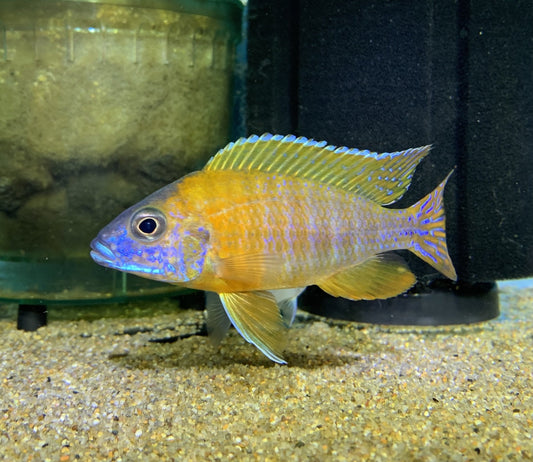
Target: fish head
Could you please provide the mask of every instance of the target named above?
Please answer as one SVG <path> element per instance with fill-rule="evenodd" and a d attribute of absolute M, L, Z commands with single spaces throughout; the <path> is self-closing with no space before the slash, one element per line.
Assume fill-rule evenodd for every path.
<path fill-rule="evenodd" d="M 200 224 L 199 220 L 179 211 L 179 202 L 171 194 L 177 191 L 175 185 L 171 184 L 123 212 L 100 231 L 96 238 L 91 243 L 91 256 L 95 262 L 103 266 L 130 273 L 143 277 L 170 283 L 186 283 L 199 277 L 202 273 L 209 244 L 209 231 Z"/>

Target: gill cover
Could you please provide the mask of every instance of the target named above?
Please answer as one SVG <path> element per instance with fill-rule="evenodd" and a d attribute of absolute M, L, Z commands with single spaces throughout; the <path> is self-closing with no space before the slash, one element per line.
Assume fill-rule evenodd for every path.
<path fill-rule="evenodd" d="M 187 221 L 182 224 L 180 232 L 180 236 L 176 242 L 177 250 L 175 265 L 177 274 L 181 277 L 180 282 L 186 282 L 191 281 L 199 277 L 203 270 L 210 237 L 209 231 L 202 226 L 196 223 Z"/>
<path fill-rule="evenodd" d="M 135 272 L 139 275 L 170 283 L 186 283 L 199 277 L 202 272 L 209 243 L 209 232 L 195 220 L 191 218 L 175 221 L 159 208 L 151 206 L 147 206 L 135 211 L 130 220 L 130 234 L 135 242 L 124 246 L 130 248 L 126 253 L 139 262 L 135 266 Z"/>

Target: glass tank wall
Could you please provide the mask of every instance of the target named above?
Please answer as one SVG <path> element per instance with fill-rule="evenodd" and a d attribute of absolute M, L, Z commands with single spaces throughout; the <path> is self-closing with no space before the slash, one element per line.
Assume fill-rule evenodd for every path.
<path fill-rule="evenodd" d="M 101 227 L 123 210 L 160 187 L 202 166 L 209 157 L 229 139 L 234 49 L 240 34 L 240 3 L 229 1 L 210 2 L 180 1 L 108 1 L 104 2 L 64 1 L 0 1 L 0 207 L 0 299 L 30 303 L 110 299 L 117 299 L 177 291 L 175 287 L 121 274 L 99 267 L 89 258 L 89 244 Z"/>

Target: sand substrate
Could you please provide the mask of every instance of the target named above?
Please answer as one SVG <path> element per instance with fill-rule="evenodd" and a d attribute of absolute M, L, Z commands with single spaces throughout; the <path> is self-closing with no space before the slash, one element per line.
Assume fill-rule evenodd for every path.
<path fill-rule="evenodd" d="M 119 461 L 142 460 L 303 460 L 307 461 L 404 460 L 430 461 L 533 460 L 533 397 L 533 280 L 500 284 L 501 317 L 479 325 L 415 328 L 366 325 L 330 320 L 300 313 L 290 335 L 286 355 L 289 366 L 274 365 L 232 330 L 219 349 L 214 349 L 203 335 L 194 335 L 202 328 L 202 311 L 181 310 L 172 299 L 101 308 L 87 307 L 51 308 L 49 325 L 33 333 L 17 331 L 13 307 L 0 306 L 0 457 L 4 460 L 44 461 L 99 460 Z"/>

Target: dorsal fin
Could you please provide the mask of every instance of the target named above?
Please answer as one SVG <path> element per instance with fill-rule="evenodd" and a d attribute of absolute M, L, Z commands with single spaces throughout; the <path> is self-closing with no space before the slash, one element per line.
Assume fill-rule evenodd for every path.
<path fill-rule="evenodd" d="M 241 138 L 222 149 L 205 165 L 204 170 L 260 171 L 311 180 L 359 194 L 381 205 L 391 204 L 401 198 L 409 187 L 414 170 L 420 161 L 429 153 L 430 145 L 391 153 L 379 153 L 329 145 L 324 141 L 317 141 L 303 137 L 275 135 L 266 133 L 260 136 L 254 135 L 247 138 Z"/>

